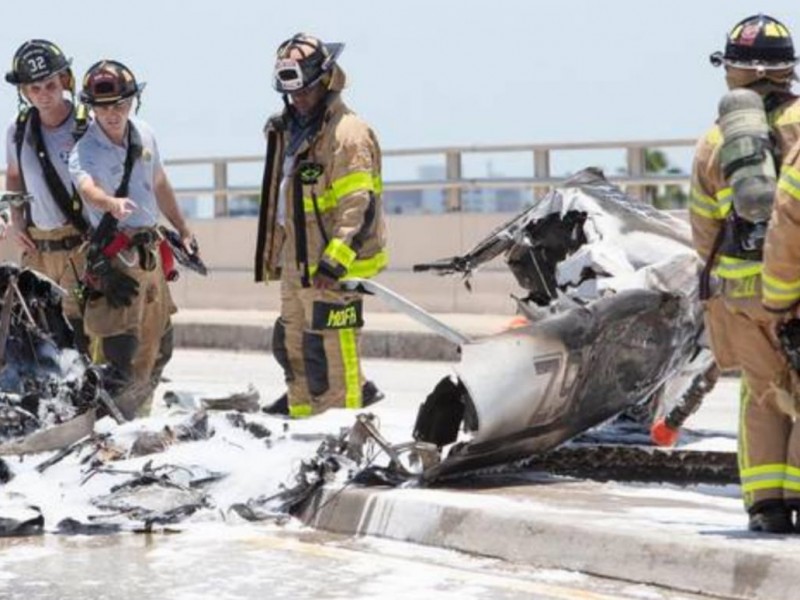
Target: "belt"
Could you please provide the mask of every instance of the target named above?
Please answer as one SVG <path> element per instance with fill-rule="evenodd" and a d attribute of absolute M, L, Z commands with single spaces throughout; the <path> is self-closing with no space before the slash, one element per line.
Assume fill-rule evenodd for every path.
<path fill-rule="evenodd" d="M 34 239 L 33 242 L 39 252 L 46 252 L 69 251 L 81 245 L 85 239 L 80 235 L 73 235 L 58 239 Z"/>

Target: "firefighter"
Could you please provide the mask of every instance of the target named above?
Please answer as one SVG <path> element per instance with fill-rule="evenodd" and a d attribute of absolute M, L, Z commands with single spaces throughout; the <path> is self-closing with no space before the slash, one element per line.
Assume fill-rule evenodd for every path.
<path fill-rule="evenodd" d="M 790 371 L 776 336 L 776 311 L 787 311 L 800 297 L 800 245 L 791 256 L 782 240 L 792 240 L 791 218 L 800 219 L 800 205 L 800 172 L 796 145 L 800 137 L 800 104 L 791 90 L 796 60 L 790 31 L 780 22 L 763 14 L 743 19 L 729 32 L 724 52 L 712 53 L 711 64 L 724 67 L 729 92 L 720 100 L 718 123 L 699 140 L 693 165 L 690 216 L 695 247 L 706 263 L 701 288 L 706 310 L 706 324 L 715 358 L 721 370 L 741 368 L 742 378 L 738 453 L 742 491 L 749 518 L 749 530 L 773 533 L 790 533 L 800 505 L 800 431 L 784 398 L 791 389 Z"/>
<path fill-rule="evenodd" d="M 172 331 L 170 315 L 176 311 L 162 269 L 160 249 L 161 238 L 156 228 L 160 212 L 175 227 L 189 248 L 195 239 L 178 207 L 174 192 L 163 167 L 153 132 L 145 122 L 131 117 L 134 100 L 138 104 L 143 87 L 125 65 L 113 60 L 102 60 L 90 67 L 83 80 L 81 100 L 93 109 L 94 119 L 71 153 L 69 166 L 72 178 L 84 201 L 92 232 L 87 253 L 85 280 L 88 285 L 85 324 L 90 335 L 99 338 L 104 359 L 113 367 L 112 371 L 125 391 L 117 402 L 126 419 L 148 412 L 150 395 L 172 353 Z"/>
<path fill-rule="evenodd" d="M 345 84 L 345 73 L 337 62 L 344 44 L 323 42 L 302 32 L 282 43 L 277 50 L 273 86 L 283 96 L 284 111 L 268 120 L 265 130 L 267 149 L 255 262 L 255 281 L 281 279 L 281 312 L 274 326 L 273 352 L 284 371 L 289 392 L 268 408 L 266 412 L 301 417 L 313 415 L 332 407 L 360 408 L 382 398 L 381 392 L 362 376 L 358 345 L 359 334 L 363 324 L 362 294 L 344 290 L 341 283 L 349 278 L 369 278 L 380 272 L 387 264 L 386 237 L 381 189 L 381 153 L 377 138 L 371 128 L 345 105 L 340 96 Z"/>
<path fill-rule="evenodd" d="M 81 352 L 88 353 L 88 339 L 84 331 L 83 320 L 76 292 L 78 286 L 77 275 L 84 267 L 83 237 L 87 230 L 87 224 L 82 212 L 82 203 L 70 180 L 68 168 L 68 158 L 79 130 L 74 99 L 74 80 L 70 61 L 56 45 L 46 40 L 34 39 L 21 44 L 13 57 L 11 70 L 5 75 L 6 81 L 17 87 L 21 110 L 7 130 L 6 154 L 7 158 L 6 186 L 9 191 L 27 191 L 33 198 L 27 209 L 12 208 L 9 229 L 13 238 L 23 251 L 21 265 L 45 274 L 67 291 L 62 301 L 65 314 L 74 330 L 76 346 Z"/>

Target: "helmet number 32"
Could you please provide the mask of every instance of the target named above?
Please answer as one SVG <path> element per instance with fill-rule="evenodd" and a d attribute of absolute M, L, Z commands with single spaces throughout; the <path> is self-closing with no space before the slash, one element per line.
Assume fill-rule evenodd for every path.
<path fill-rule="evenodd" d="M 30 69 L 32 73 L 36 73 L 46 68 L 46 62 L 44 56 L 38 56 L 36 57 L 28 58 L 27 61 Z"/>

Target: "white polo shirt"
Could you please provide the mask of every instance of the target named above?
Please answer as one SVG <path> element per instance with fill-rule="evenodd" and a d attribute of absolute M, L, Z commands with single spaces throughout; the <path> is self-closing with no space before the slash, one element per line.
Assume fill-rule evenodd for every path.
<path fill-rule="evenodd" d="M 33 197 L 30 206 L 30 215 L 34 226 L 39 229 L 50 230 L 66 225 L 69 221 L 55 201 L 45 180 L 41 164 L 35 152 L 30 120 L 26 123 L 21 154 L 21 161 L 18 161 L 16 144 L 14 140 L 16 128 L 16 117 L 7 129 L 6 142 L 7 165 L 17 168 L 22 174 L 27 192 Z M 54 128 L 41 125 L 42 136 L 47 154 L 68 193 L 72 193 L 73 187 L 68 168 L 69 155 L 75 145 L 73 131 L 75 122 L 74 111 L 70 104 L 70 115 L 63 123 Z"/>
<path fill-rule="evenodd" d="M 109 195 L 113 196 L 121 183 L 127 151 L 127 133 L 124 140 L 124 147 L 111 142 L 95 119 L 89 126 L 85 134 L 71 152 L 69 162 L 69 172 L 76 187 L 87 175 Z M 134 163 L 130 178 L 127 195 L 137 206 L 129 216 L 119 223 L 122 228 L 152 227 L 158 223 L 159 210 L 155 193 L 155 176 L 159 169 L 163 168 L 154 135 L 152 129 L 143 121 L 131 118 L 128 126 L 133 126 L 141 138 L 142 154 Z M 105 212 L 84 201 L 84 210 L 92 227 L 97 227 Z"/>

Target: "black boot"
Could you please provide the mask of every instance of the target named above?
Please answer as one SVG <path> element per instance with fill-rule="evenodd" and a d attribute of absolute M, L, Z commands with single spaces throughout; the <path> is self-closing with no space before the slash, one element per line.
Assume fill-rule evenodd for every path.
<path fill-rule="evenodd" d="M 371 381 L 367 379 L 362 386 L 362 407 L 365 408 L 382 400 L 385 396 L 385 394 L 379 390 L 375 384 Z"/>
<path fill-rule="evenodd" d="M 797 534 L 800 533 L 800 503 L 796 502 L 798 501 L 794 499 L 786 504 L 790 512 L 790 517 L 793 523 L 793 532 Z"/>
<path fill-rule="evenodd" d="M 288 416 L 289 414 L 288 397 L 288 393 L 284 392 L 280 397 L 271 404 L 263 408 L 262 412 L 273 415 Z"/>
<path fill-rule="evenodd" d="M 379 390 L 375 384 L 371 381 L 367 380 L 362 386 L 362 407 L 367 407 L 378 402 L 384 398 L 385 394 Z M 288 395 L 286 392 L 271 404 L 263 408 L 262 412 L 268 414 L 285 416 L 289 416 Z"/>
<path fill-rule="evenodd" d="M 792 533 L 794 529 L 791 518 L 791 510 L 780 500 L 765 500 L 757 503 L 749 510 L 749 517 L 748 530 L 756 532 L 779 534 Z"/>

